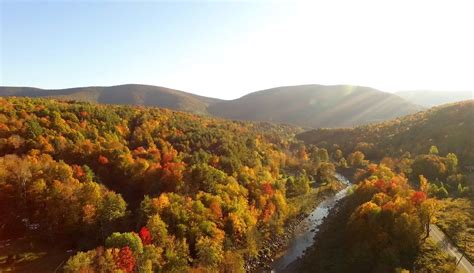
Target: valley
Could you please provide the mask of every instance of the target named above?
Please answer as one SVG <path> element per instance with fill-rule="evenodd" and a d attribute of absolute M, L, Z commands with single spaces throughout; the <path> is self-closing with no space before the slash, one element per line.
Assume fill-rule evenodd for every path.
<path fill-rule="evenodd" d="M 473 51 L 474 1 L 430 1 L 318 0 L 304 1 L 256 0 L 209 1 L 203 0 L 157 1 L 64 0 L 42 1 L 0 0 L 0 273 L 474 273 L 474 110 Z"/>
<path fill-rule="evenodd" d="M 456 267 L 455 259 L 425 236 L 427 228 L 436 222 L 468 260 L 472 256 L 472 222 L 460 227 L 450 216 L 455 212 L 470 220 L 471 205 L 462 201 L 472 199 L 473 177 L 467 170 L 473 155 L 469 130 L 472 126 L 472 101 L 446 105 L 381 123 L 345 129 L 318 129 L 307 131 L 298 126 L 264 122 L 234 121 L 159 108 L 100 104 L 39 98 L 10 98 L 0 98 L 0 177 L 2 216 L 1 234 L 2 248 L 6 253 L 0 257 L 0 268 L 9 271 L 22 271 L 39 263 L 38 272 L 49 272 L 58 268 L 65 272 L 89 270 L 160 271 L 236 272 L 270 270 L 277 272 L 348 272 L 389 272 L 394 269 L 428 270 L 438 263 L 448 272 Z M 419 146 L 407 145 L 406 139 L 415 139 L 430 138 L 429 142 L 415 141 Z M 57 240 L 62 241 L 53 248 L 47 246 Z M 348 185 L 347 180 L 336 172 L 342 172 L 353 185 Z"/>

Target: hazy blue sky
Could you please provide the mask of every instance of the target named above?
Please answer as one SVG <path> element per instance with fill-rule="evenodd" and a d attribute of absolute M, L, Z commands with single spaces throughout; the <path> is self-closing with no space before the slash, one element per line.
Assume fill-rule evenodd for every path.
<path fill-rule="evenodd" d="M 0 85 L 52 88 L 133 83 L 158 85 L 221 98 L 234 98 L 253 91 L 283 85 L 315 83 L 326 84 L 350 84 L 367 85 L 387 91 L 411 89 L 474 90 L 474 30 L 473 1 L 379 1 L 315 1 L 294 3 L 261 1 L 257 2 L 141 2 L 87 1 L 17 2 L 0 0 L 1 16 L 1 34 Z"/>

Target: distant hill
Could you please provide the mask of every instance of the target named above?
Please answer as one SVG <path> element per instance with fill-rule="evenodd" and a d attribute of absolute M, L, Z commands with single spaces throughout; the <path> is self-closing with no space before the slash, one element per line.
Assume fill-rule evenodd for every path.
<path fill-rule="evenodd" d="M 136 105 L 155 106 L 202 114 L 207 114 L 207 108 L 209 104 L 219 101 L 218 99 L 204 97 L 181 91 L 162 87 L 146 85 L 131 84 L 107 87 L 85 87 L 51 90 L 53 89 L 43 89 L 27 87 L 0 87 L 0 96 L 38 97 L 52 97 L 62 99 L 66 99 L 93 102 L 108 104 L 121 104 Z"/>
<path fill-rule="evenodd" d="M 394 93 L 397 95 L 412 103 L 424 106 L 429 107 L 440 105 L 448 103 L 457 102 L 467 100 L 474 99 L 473 92 L 471 91 L 437 91 L 417 90 L 415 91 L 401 91 Z"/>
<path fill-rule="evenodd" d="M 205 97 L 167 88 L 146 85 L 129 84 L 125 85 L 106 87 L 87 87 L 52 90 L 24 87 L 0 87 L 0 96 L 54 97 L 55 98 L 111 104 L 121 104 L 155 106 L 168 108 L 176 110 L 240 120 L 250 120 L 292 124 L 310 128 L 327 127 L 346 127 L 382 121 L 405 115 L 414 113 L 423 109 L 421 106 L 414 105 L 395 95 L 367 87 L 340 85 L 331 86 L 315 85 L 291 86 L 275 88 L 251 93 L 238 99 L 228 101 Z"/>
<path fill-rule="evenodd" d="M 313 144 L 333 150 L 336 143 L 346 154 L 359 149 L 372 159 L 379 159 L 384 156 L 396 156 L 408 152 L 412 154 L 419 154 L 428 153 L 431 145 L 437 145 L 440 155 L 445 155 L 450 152 L 456 153 L 460 159 L 460 164 L 467 166 L 474 166 L 474 100 L 433 107 L 428 110 L 381 123 L 343 129 L 320 129 L 308 131 L 297 135 L 298 139 L 302 140 L 307 144 Z"/>
<path fill-rule="evenodd" d="M 340 85 L 329 86 L 317 85 L 303 85 L 301 86 L 293 86 L 281 87 L 255 92 L 232 101 L 221 101 L 211 104 L 208 111 L 214 115 L 233 119 L 267 121 L 282 123 L 296 124 L 302 126 L 315 128 L 320 127 L 345 127 L 383 121 L 389 119 L 417 112 L 424 108 L 408 102 L 398 96 L 367 87 Z"/>

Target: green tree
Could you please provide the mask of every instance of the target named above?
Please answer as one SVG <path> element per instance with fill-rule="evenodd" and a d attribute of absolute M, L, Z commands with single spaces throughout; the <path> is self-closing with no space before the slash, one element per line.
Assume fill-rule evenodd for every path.
<path fill-rule="evenodd" d="M 425 176 L 428 180 L 433 181 L 437 180 L 442 181 L 444 180 L 446 173 L 446 166 L 440 157 L 436 155 L 431 154 L 429 155 L 421 155 L 416 157 L 412 165 L 412 176 L 416 179 L 421 175 Z"/>
<path fill-rule="evenodd" d="M 138 271 L 141 272 L 161 272 L 162 269 L 165 263 L 163 256 L 163 250 L 161 247 L 150 244 L 152 245 L 148 245 L 144 246 L 144 248 L 143 252 L 140 256 L 138 263 L 139 263 L 138 267 Z"/>
<path fill-rule="evenodd" d="M 68 260 L 65 265 L 64 268 L 64 272 L 68 273 L 85 272 L 93 272 L 93 260 L 95 251 L 90 251 L 88 252 L 79 252 Z"/>
<path fill-rule="evenodd" d="M 164 272 L 186 272 L 189 268 L 189 263 L 191 259 L 189 251 L 189 247 L 185 239 L 180 240 L 176 240 L 172 238 L 167 244 L 164 255 L 165 256 L 166 264 L 164 268 Z"/>
<path fill-rule="evenodd" d="M 26 133 L 28 138 L 32 139 L 36 139 L 38 137 L 43 134 L 44 131 L 41 125 L 35 120 L 28 120 L 27 123 Z"/>
<path fill-rule="evenodd" d="M 429 150 L 429 154 L 434 155 L 438 155 L 439 153 L 437 146 L 433 145 L 432 145 Z"/>
<path fill-rule="evenodd" d="M 449 174 L 453 174 L 457 173 L 458 169 L 458 160 L 457 156 L 453 153 L 448 153 L 445 160 L 446 167 Z"/>
<path fill-rule="evenodd" d="M 303 171 L 299 173 L 296 177 L 289 177 L 287 180 L 286 185 L 287 195 L 289 196 L 293 196 L 300 195 L 308 193 L 310 189 L 309 182 L 310 182 L 306 173 L 304 169 Z"/>
<path fill-rule="evenodd" d="M 132 232 L 128 232 L 124 233 L 114 232 L 107 238 L 105 242 L 105 246 L 109 248 L 118 248 L 120 249 L 127 246 L 134 252 L 138 253 L 142 253 L 143 251 L 143 246 L 142 242 L 140 238 L 136 233 Z"/>
<path fill-rule="evenodd" d="M 317 154 L 317 158 L 318 158 L 320 162 L 325 162 L 329 161 L 329 157 L 328 152 L 325 148 L 320 148 L 319 150 L 318 148 Z"/>
<path fill-rule="evenodd" d="M 147 223 L 147 227 L 152 235 L 153 243 L 157 245 L 162 245 L 166 242 L 168 234 L 167 227 L 166 223 L 162 221 L 162 220 L 159 214 L 156 214 L 149 218 L 149 219 Z"/>
<path fill-rule="evenodd" d="M 333 157 L 336 162 L 341 160 L 339 159 L 342 159 L 343 155 L 342 151 L 339 149 L 338 149 L 334 152 Z"/>
<path fill-rule="evenodd" d="M 223 260 L 223 247 L 221 242 L 212 239 L 206 236 L 198 238 L 196 245 L 198 259 L 198 263 L 204 267 L 213 268 L 217 268 Z"/>
<path fill-rule="evenodd" d="M 342 168 L 348 168 L 348 165 L 346 160 L 343 156 L 339 161 L 339 166 Z"/>
<path fill-rule="evenodd" d="M 108 192 L 104 197 L 101 205 L 99 211 L 99 217 L 101 232 L 102 237 L 105 237 L 105 234 L 108 233 L 108 230 L 111 230 L 115 221 L 125 216 L 126 210 L 126 203 L 121 196 L 122 195 L 112 192 Z"/>
<path fill-rule="evenodd" d="M 324 162 L 326 163 L 322 163 L 319 168 L 317 173 L 317 177 L 316 181 L 319 183 L 327 183 L 333 180 L 333 178 L 335 174 L 335 167 L 332 163 L 328 163 Z"/>
<path fill-rule="evenodd" d="M 227 176 L 224 172 L 217 169 L 204 163 L 199 163 L 201 164 L 193 165 L 191 168 L 189 175 L 188 174 L 189 185 L 196 186 L 199 188 L 197 189 L 207 192 L 216 192 L 216 186 L 220 184 L 225 184 Z"/>
<path fill-rule="evenodd" d="M 350 166 L 359 167 L 363 167 L 367 165 L 369 161 L 365 160 L 365 156 L 362 152 L 358 151 L 356 151 L 350 154 L 349 155 L 347 159 L 348 163 Z"/>

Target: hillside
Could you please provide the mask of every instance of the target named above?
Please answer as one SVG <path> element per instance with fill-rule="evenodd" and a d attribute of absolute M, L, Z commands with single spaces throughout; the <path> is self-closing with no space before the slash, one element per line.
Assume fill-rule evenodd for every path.
<path fill-rule="evenodd" d="M 334 86 L 312 85 L 304 85 L 300 86 L 291 86 L 275 88 L 251 93 L 238 99 L 229 101 L 221 101 L 210 105 L 209 112 L 214 115 L 232 119 L 267 121 L 300 125 L 300 126 L 316 128 L 321 127 L 345 127 L 382 121 L 417 112 L 423 108 L 406 101 L 397 96 L 366 87 L 338 85 Z"/>
<path fill-rule="evenodd" d="M 251 93 L 238 99 L 228 101 L 199 96 L 181 91 L 154 86 L 129 84 L 109 87 L 88 87 L 53 90 L 49 90 L 25 87 L 0 87 L 0 96 L 52 97 L 61 99 L 94 102 L 109 104 L 121 104 L 155 106 L 200 114 L 208 114 L 229 119 L 285 123 L 313 128 L 324 127 L 344 127 L 364 124 L 381 121 L 416 112 L 423 108 L 412 104 L 394 95 L 366 87 L 346 86 L 342 85 L 334 86 L 311 85 L 280 87 Z"/>
<path fill-rule="evenodd" d="M 419 272 L 456 272 L 456 259 L 448 255 L 432 229 L 434 224 L 445 232 L 458 250 L 465 251 L 466 257 L 473 257 L 474 230 L 469 228 L 473 218 L 473 193 L 472 166 L 474 162 L 474 101 L 470 100 L 431 108 L 425 111 L 381 123 L 342 129 L 316 129 L 296 135 L 309 146 L 326 147 L 334 159 L 339 161 L 340 169 L 355 170 L 353 191 L 338 205 L 323 223 L 314 239 L 317 243 L 312 246 L 299 261 L 294 263 L 287 272 L 405 272 L 404 268 Z"/>
<path fill-rule="evenodd" d="M 352 129 L 320 129 L 308 131 L 300 134 L 296 137 L 306 143 L 331 148 L 337 143 L 346 154 L 359 149 L 366 154 L 369 159 L 379 159 L 384 156 L 400 156 L 407 152 L 414 154 L 422 154 L 427 152 L 433 144 L 437 146 L 440 154 L 444 155 L 451 152 L 457 154 L 460 159 L 460 163 L 466 166 L 474 165 L 474 114 L 474 100 L 461 102 L 435 107 L 425 111 L 381 123 L 357 127 Z"/>
<path fill-rule="evenodd" d="M 408 101 L 415 104 L 420 105 L 427 107 L 437 106 L 439 105 L 456 102 L 467 100 L 474 99 L 473 92 L 471 91 L 441 91 L 419 90 L 413 91 L 400 91 L 395 93 L 395 94 Z"/>
<path fill-rule="evenodd" d="M 61 99 L 72 100 L 110 104 L 123 104 L 134 105 L 155 106 L 201 114 L 207 114 L 207 108 L 209 104 L 219 101 L 218 99 L 210 98 L 196 95 L 177 90 L 156 86 L 132 84 L 106 87 L 85 87 L 51 90 L 53 89 L 43 89 L 27 87 L 0 87 L 0 96 L 37 97 L 51 97 Z"/>
<path fill-rule="evenodd" d="M 70 256 L 76 254 L 65 265 L 64 272 L 118 272 L 119 268 L 124 272 L 218 272 L 233 268 L 235 272 L 243 272 L 244 258 L 261 258 L 265 241 L 270 241 L 270 236 L 282 236 L 287 221 L 302 213 L 303 206 L 295 202 L 293 198 L 308 199 L 306 194 L 332 192 L 334 167 L 325 153 L 308 157 L 305 146 L 293 137 L 302 129 L 291 126 L 225 120 L 158 108 L 115 105 L 101 105 L 83 102 L 64 102 L 41 98 L 0 98 L 0 208 L 0 239 L 1 243 L 0 271 L 33 272 L 51 272 Z M 322 184 L 309 186 L 313 176 Z M 324 173 L 319 172 L 320 165 L 327 169 Z"/>
<path fill-rule="evenodd" d="M 341 187 L 334 179 L 336 163 L 331 162 L 335 148 L 327 142 L 306 145 L 294 137 L 302 130 L 298 127 L 260 122 L 233 121 L 152 107 L 135 107 L 120 105 L 100 105 L 84 102 L 64 102 L 41 98 L 0 98 L 0 208 L 0 239 L 4 243 L 0 257 L 0 269 L 21 272 L 52 272 L 63 260 L 65 273 L 94 271 L 112 272 L 120 270 L 127 272 L 237 272 L 248 271 L 264 263 L 277 248 L 274 241 L 289 232 L 288 223 L 307 214 L 308 202 L 318 203 L 325 195 L 334 193 Z M 397 175 L 385 166 L 370 165 L 358 176 L 370 178 L 356 187 L 350 199 L 355 201 L 346 210 L 352 214 L 349 220 L 343 219 L 350 226 L 338 225 L 348 247 L 326 248 L 332 251 L 344 250 L 347 255 L 332 255 L 332 257 L 356 257 L 337 264 L 325 258 L 330 264 L 343 266 L 341 271 L 324 269 L 319 272 L 347 272 L 346 268 L 360 268 L 359 272 L 391 272 L 384 269 L 398 267 L 411 268 L 423 251 L 421 241 L 427 222 L 424 204 L 431 205 L 432 192 L 441 193 L 434 179 L 426 193 L 411 188 L 405 175 Z M 470 101 L 401 118 L 430 124 L 431 115 L 443 125 L 461 123 L 474 102 Z M 457 192 L 447 184 L 449 196 L 470 196 L 463 174 L 457 172 L 455 154 L 445 157 L 430 156 L 450 164 L 447 181 L 457 183 Z M 365 258 L 358 259 L 361 242 L 368 242 L 371 250 Z M 414 172 L 420 170 L 430 179 L 431 171 L 420 167 L 416 159 L 409 163 Z M 354 131 L 370 127 L 374 135 L 380 134 L 375 124 L 345 130 Z M 384 252 L 393 251 L 394 260 L 387 263 Z M 406 221 L 413 223 L 400 231 L 391 227 L 403 225 Z M 355 166 L 355 161 L 348 158 L 349 165 Z M 387 214 L 375 214 L 382 208 Z M 377 238 L 390 238 L 382 243 Z M 430 257 L 425 264 L 434 264 Z M 405 205 L 391 206 L 399 201 Z M 452 262 L 444 258 L 440 263 Z M 375 219 L 367 224 L 364 219 Z M 466 147 L 459 137 L 460 146 Z M 342 129 L 326 130 L 338 132 Z"/>
<path fill-rule="evenodd" d="M 426 236 L 426 228 L 432 219 L 429 215 L 433 215 L 436 205 L 436 199 L 428 197 L 424 191 L 411 187 L 404 175 L 397 174 L 385 166 L 373 164 L 368 168 L 369 173 L 364 180 L 353 186 L 351 194 L 338 203 L 320 227 L 314 239 L 317 243 L 307 250 L 303 256 L 289 268 L 282 272 L 317 273 L 323 273 L 330 272 L 334 273 L 401 272 L 436 272 L 443 273 L 462 272 L 456 270 L 456 259 L 443 250 L 441 244 L 437 244 Z"/>

